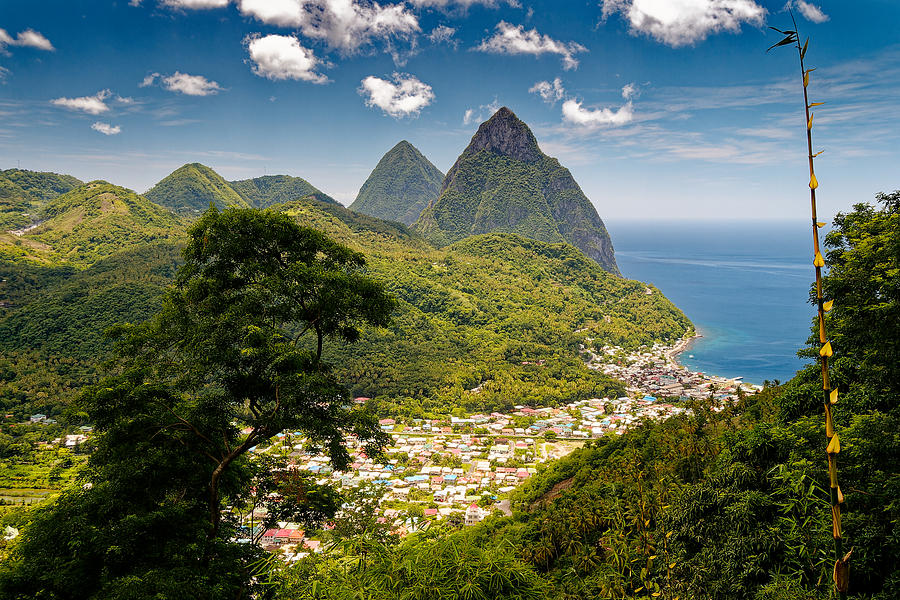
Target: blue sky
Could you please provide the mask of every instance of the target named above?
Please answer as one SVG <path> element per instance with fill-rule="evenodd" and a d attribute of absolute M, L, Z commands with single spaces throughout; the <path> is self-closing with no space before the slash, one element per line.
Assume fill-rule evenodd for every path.
<path fill-rule="evenodd" d="M 301 176 L 348 205 L 381 155 L 401 139 L 407 139 L 446 172 L 481 122 L 504 104 L 532 127 L 544 151 L 568 166 L 603 218 L 713 218 L 804 219 L 808 212 L 803 106 L 795 53 L 764 50 L 779 37 L 766 26 L 790 27 L 784 3 L 755 0 L 390 0 L 380 3 L 343 0 L 121 0 L 4 2 L 0 19 L 0 166 L 67 172 L 85 180 L 105 179 L 143 192 L 184 162 L 203 162 L 230 180 L 279 173 Z M 828 217 L 880 192 L 900 188 L 900 33 L 900 4 L 892 0 L 792 2 L 802 35 L 810 35 L 811 100 L 828 102 L 815 111 L 814 143 L 826 152 L 817 159 L 821 213 Z"/>

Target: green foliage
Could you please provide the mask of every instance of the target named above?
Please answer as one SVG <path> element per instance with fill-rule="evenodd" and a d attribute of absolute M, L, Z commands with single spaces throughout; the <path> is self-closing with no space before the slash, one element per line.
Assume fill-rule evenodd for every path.
<path fill-rule="evenodd" d="M 230 186 L 249 202 L 251 206 L 258 208 L 266 208 L 276 204 L 283 203 L 312 196 L 316 199 L 333 204 L 338 204 L 335 200 L 322 192 L 304 179 L 285 175 L 273 175 L 244 180 L 229 182 Z"/>
<path fill-rule="evenodd" d="M 363 256 L 277 213 L 233 209 L 221 214 L 212 209 L 191 229 L 182 267 L 159 315 L 142 325 L 120 328 L 119 367 L 83 394 L 82 401 L 98 434 L 96 451 L 91 455 L 82 486 L 69 489 L 57 501 L 36 511 L 0 572 L 0 594 L 4 597 L 96 598 L 229 597 L 252 586 L 248 566 L 260 550 L 230 542 L 235 523 L 220 520 L 222 499 L 242 499 L 253 479 L 246 452 L 285 429 L 301 432 L 311 442 L 321 445 L 336 467 L 346 466 L 349 456 L 342 442 L 349 433 L 366 443 L 369 454 L 376 454 L 385 440 L 372 416 L 353 407 L 345 391 L 320 359 L 325 339 L 355 340 L 361 323 L 384 325 L 394 304 L 379 285 L 365 275 Z M 302 481 L 288 481 L 277 489 L 303 512 Z"/>
<path fill-rule="evenodd" d="M 406 140 L 400 142 L 384 155 L 361 188 L 354 202 L 350 205 L 349 209 L 383 219 L 410 225 L 416 221 L 423 209 L 438 197 L 444 175 L 430 161 Z"/>
<path fill-rule="evenodd" d="M 438 598 L 450 600 L 537 600 L 545 598 L 547 587 L 538 575 L 517 557 L 513 548 L 506 543 L 487 548 L 462 533 L 446 537 L 439 533 L 434 536 L 414 536 L 398 547 L 379 546 L 367 548 L 365 553 L 350 551 L 311 557 L 290 568 L 270 572 L 270 581 L 276 598 L 295 600 L 317 599 L 426 600 Z"/>
<path fill-rule="evenodd" d="M 251 202 L 234 188 L 217 173 L 207 166 L 197 163 L 191 163 L 182 166 L 160 181 L 143 195 L 151 201 L 176 212 L 191 215 L 198 215 L 213 205 L 220 209 L 228 207 L 251 207 Z"/>

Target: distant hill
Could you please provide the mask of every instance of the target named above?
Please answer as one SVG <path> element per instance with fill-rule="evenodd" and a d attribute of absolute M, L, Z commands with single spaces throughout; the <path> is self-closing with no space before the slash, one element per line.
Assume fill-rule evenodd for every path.
<path fill-rule="evenodd" d="M 40 172 L 17 169 L 0 171 L 0 231 L 4 231 L 24 227 L 38 220 L 40 210 L 44 203 L 83 184 L 83 182 L 72 176 L 48 172 Z"/>
<path fill-rule="evenodd" d="M 458 241 L 468 236 L 492 232 L 507 232 L 546 242 L 566 242 L 575 246 L 611 273 L 619 275 L 610 238 L 603 222 L 568 170 L 541 151 L 531 130 L 509 108 L 503 107 L 480 126 L 470 143 L 444 178 L 440 194 L 422 213 L 413 227 L 433 243 L 442 246 Z"/>
<path fill-rule="evenodd" d="M 46 203 L 41 210 L 41 223 L 23 234 L 0 233 L 0 258 L 18 260 L 23 259 L 45 264 L 86 266 L 126 248 L 131 248 L 145 243 L 184 237 L 185 225 L 177 216 L 130 190 L 102 181 L 96 181 L 81 186 Z"/>
<path fill-rule="evenodd" d="M 361 188 L 355 200 L 349 208 L 355 211 L 380 218 L 399 222 L 409 225 L 416 221 L 423 209 L 438 196 L 444 175 L 423 155 L 411 144 L 404 139 L 384 155 Z"/>
<path fill-rule="evenodd" d="M 227 207 L 251 207 L 250 201 L 232 187 L 228 182 L 212 169 L 199 163 L 190 163 L 179 168 L 159 182 L 143 195 L 153 202 L 176 212 L 191 215 L 197 215 L 208 209 L 211 203 L 221 209 Z"/>
<path fill-rule="evenodd" d="M 246 199 L 253 206 L 259 208 L 265 208 L 275 204 L 311 197 L 316 200 L 338 204 L 335 200 L 302 178 L 285 175 L 273 175 L 229 182 L 232 188 Z"/>

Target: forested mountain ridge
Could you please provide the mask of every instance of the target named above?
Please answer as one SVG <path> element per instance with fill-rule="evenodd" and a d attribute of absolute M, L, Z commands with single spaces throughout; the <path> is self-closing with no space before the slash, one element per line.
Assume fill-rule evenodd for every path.
<path fill-rule="evenodd" d="M 403 225 L 360 214 L 333 203 L 304 199 L 273 206 L 270 210 L 283 212 L 366 255 L 369 271 L 399 299 L 399 307 L 388 329 L 365 329 L 358 344 L 328 350 L 340 376 L 356 395 L 385 398 L 395 409 L 419 414 L 452 406 L 490 408 L 515 403 L 551 403 L 621 391 L 617 382 L 584 367 L 577 347 L 586 335 L 627 346 L 679 338 L 692 328 L 688 319 L 656 290 L 648 296 L 645 285 L 611 276 L 573 247 L 563 244 L 548 244 L 509 234 L 477 236 L 439 250 Z M 7 353 L 37 352 L 48 360 L 75 359 L 89 362 L 104 356 L 110 347 L 101 332 L 122 320 L 138 322 L 153 315 L 155 303 L 172 276 L 188 222 L 141 197 L 106 183 L 78 189 L 103 205 L 101 195 L 118 193 L 146 212 L 145 224 L 132 231 L 130 217 L 110 231 L 132 232 L 120 238 L 121 245 L 82 246 L 69 241 L 67 253 L 49 251 L 28 260 L 8 259 L 2 264 L 10 301 L 0 314 L 0 347 Z M 53 218 L 69 222 L 73 200 L 62 198 Z M 7 409 L 15 408 L 17 393 L 3 400 Z M 548 361 L 544 368 L 521 364 L 537 359 Z M 467 391 L 484 383 L 482 394 L 473 395 Z"/>
<path fill-rule="evenodd" d="M 148 199 L 175 212 L 190 215 L 198 215 L 207 209 L 212 204 L 221 209 L 228 207 L 250 207 L 251 205 L 247 198 L 235 190 L 228 182 L 212 169 L 199 163 L 190 163 L 182 166 L 161 180 L 143 195 Z"/>
<path fill-rule="evenodd" d="M 19 169 L 0 170 L 0 232 L 27 226 L 39 220 L 40 210 L 44 203 L 83 184 L 83 182 L 72 176 L 48 172 L 38 172 Z"/>
<path fill-rule="evenodd" d="M 243 196 L 255 208 L 265 208 L 271 205 L 309 197 L 318 200 L 336 204 L 338 202 L 302 178 L 285 175 L 268 175 L 255 178 L 228 182 L 234 190 Z"/>
<path fill-rule="evenodd" d="M 352 210 L 380 218 L 400 222 L 408 226 L 415 222 L 424 208 L 437 198 L 444 175 L 420 151 L 407 141 L 403 140 L 397 144 L 382 157 L 359 191 L 357 197 L 349 207 Z"/>
<path fill-rule="evenodd" d="M 174 240 L 184 235 L 185 225 L 177 216 L 130 190 L 102 181 L 94 181 L 76 188 L 45 203 L 40 210 L 40 223 L 35 227 L 18 235 L 10 233 L 0 233 L 0 257 L 16 260 L 26 260 L 50 266 L 69 265 L 84 267 L 128 248 L 145 243 L 164 240 Z"/>
<path fill-rule="evenodd" d="M 422 213 L 412 227 L 437 246 L 450 244 L 470 235 L 494 232 L 508 232 L 551 243 L 565 242 L 574 245 L 610 273 L 619 274 L 610 237 L 602 220 L 567 169 L 541 151 L 531 130 L 509 108 L 503 107 L 479 127 L 470 143 L 444 178 L 440 194 Z"/>

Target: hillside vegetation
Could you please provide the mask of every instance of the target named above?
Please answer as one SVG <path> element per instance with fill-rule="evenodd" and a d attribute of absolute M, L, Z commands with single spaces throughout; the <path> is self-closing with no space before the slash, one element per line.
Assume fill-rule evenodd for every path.
<path fill-rule="evenodd" d="M 365 328 L 357 344 L 330 348 L 328 357 L 342 380 L 355 395 L 381 398 L 386 410 L 421 415 L 455 406 L 481 410 L 518 404 L 549 404 L 623 392 L 620 384 L 584 366 L 577 346 L 588 336 L 631 347 L 679 337 L 692 329 L 689 321 L 657 289 L 612 276 L 569 245 L 543 243 L 513 235 L 495 234 L 481 236 L 438 250 L 402 225 L 356 213 L 333 203 L 299 200 L 272 207 L 366 255 L 369 270 L 400 302 L 388 328 Z M 67 224 L 75 200 L 62 198 L 55 217 L 33 239 L 65 240 L 67 251 L 55 248 L 37 256 L 46 261 L 20 260 L 4 262 L 12 304 L 0 313 L 0 347 L 14 359 L 24 351 L 48 361 L 77 360 L 88 364 L 103 357 L 109 348 L 102 331 L 122 321 L 139 322 L 154 314 L 157 299 L 173 275 L 185 222 L 138 197 L 124 196 L 148 211 L 140 221 L 136 214 L 112 230 L 122 234 L 107 246 L 92 245 L 89 253 L 57 227 Z M 11 408 L 31 385 L 26 378 L 10 387 L 4 401 Z M 77 213 L 87 215 L 109 190 L 99 185 L 78 198 L 97 198 Z M 172 223 L 164 237 L 156 225 Z M 106 257 L 114 242 L 121 251 Z M 66 402 L 57 397 L 56 415 Z"/>
<path fill-rule="evenodd" d="M 0 232 L 25 227 L 39 220 L 41 207 L 47 202 L 84 184 L 73 176 L 46 172 L 38 172 L 16 169 L 0 171 Z"/>
<path fill-rule="evenodd" d="M 14 261 L 26 260 L 50 266 L 63 265 L 88 266 L 119 251 L 138 245 L 157 241 L 178 239 L 184 235 L 184 223 L 168 211 L 127 189 L 102 181 L 96 181 L 77 188 L 46 203 L 41 210 L 42 221 L 39 226 L 21 235 L 0 232 L 0 257 Z"/>

